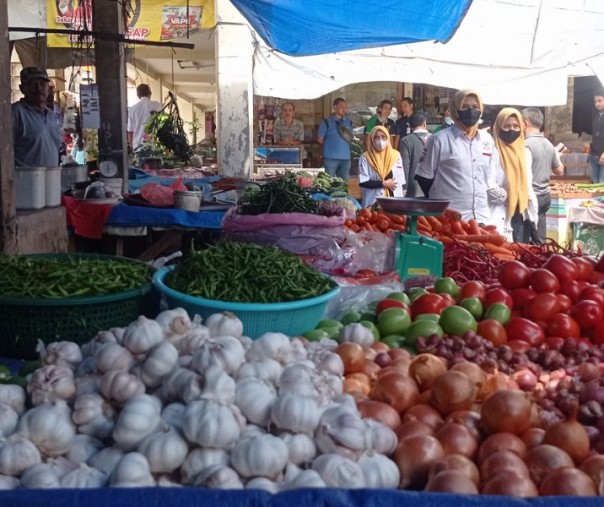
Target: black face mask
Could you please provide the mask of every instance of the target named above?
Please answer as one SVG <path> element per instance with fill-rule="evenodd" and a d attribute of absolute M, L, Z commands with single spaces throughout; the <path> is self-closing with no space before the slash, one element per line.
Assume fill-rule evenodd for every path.
<path fill-rule="evenodd" d="M 520 135 L 520 131 L 512 130 L 501 130 L 499 133 L 499 137 L 507 144 L 512 144 Z"/>
<path fill-rule="evenodd" d="M 466 109 L 464 110 L 457 110 L 457 115 L 461 123 L 467 127 L 471 127 L 475 125 L 479 120 L 482 112 L 478 109 Z"/>

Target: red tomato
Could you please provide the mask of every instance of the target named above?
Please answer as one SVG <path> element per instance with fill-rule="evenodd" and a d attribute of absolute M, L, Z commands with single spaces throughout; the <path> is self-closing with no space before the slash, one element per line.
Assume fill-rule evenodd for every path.
<path fill-rule="evenodd" d="M 604 321 L 599 323 L 598 323 L 594 329 L 592 331 L 590 338 L 591 338 L 591 342 L 595 344 L 602 345 L 604 344 Z"/>
<path fill-rule="evenodd" d="M 571 261 L 577 266 L 578 270 L 577 279 L 580 280 L 589 281 L 591 275 L 594 271 L 595 264 L 586 257 L 581 256 L 572 258 Z"/>
<path fill-rule="evenodd" d="M 579 300 L 579 296 L 583 288 L 580 281 L 572 280 L 571 281 L 565 282 L 561 284 L 560 293 L 564 294 L 564 295 L 568 296 L 573 304 Z"/>
<path fill-rule="evenodd" d="M 376 314 L 379 315 L 383 311 L 389 308 L 395 307 L 399 308 L 403 308 L 410 313 L 409 306 L 405 303 L 401 301 L 393 299 L 387 299 L 380 300 L 376 306 Z"/>
<path fill-rule="evenodd" d="M 560 294 L 556 294 L 556 296 L 559 300 L 561 305 L 561 309 L 560 311 L 561 313 L 565 313 L 569 311 L 570 310 L 572 306 L 572 302 L 570 298 L 567 295 L 559 293 Z"/>
<path fill-rule="evenodd" d="M 512 317 L 505 327 L 509 342 L 518 340 L 526 342 L 532 347 L 536 347 L 545 341 L 545 334 L 543 329 L 536 323 L 528 319 L 520 317 Z"/>
<path fill-rule="evenodd" d="M 559 254 L 553 254 L 544 265 L 544 268 L 550 270 L 560 281 L 562 283 L 577 279 L 578 271 L 579 271 L 576 265 L 568 258 Z"/>
<path fill-rule="evenodd" d="M 598 285 L 601 287 L 604 282 L 604 273 L 599 271 L 593 271 L 588 281 L 593 284 Z"/>
<path fill-rule="evenodd" d="M 445 307 L 447 306 L 444 298 L 438 294 L 427 293 L 416 298 L 411 305 L 411 313 L 414 317 L 421 314 L 431 313 L 436 314 L 440 314 Z"/>
<path fill-rule="evenodd" d="M 490 341 L 496 346 L 499 346 L 507 343 L 507 334 L 504 326 L 498 321 L 494 319 L 487 319 L 478 323 L 477 334 Z"/>
<path fill-rule="evenodd" d="M 593 285 L 588 285 L 581 291 L 578 297 L 579 300 L 591 300 L 597 302 L 604 311 L 604 290 L 600 288 Z"/>
<path fill-rule="evenodd" d="M 545 292 L 558 292 L 560 289 L 560 283 L 557 277 L 549 270 L 542 268 L 533 270 L 529 278 L 529 283 L 533 290 L 538 293 Z"/>
<path fill-rule="evenodd" d="M 532 347 L 528 342 L 521 340 L 512 340 L 507 342 L 507 344 L 512 350 L 514 352 L 524 353 L 531 349 Z"/>
<path fill-rule="evenodd" d="M 509 292 L 505 289 L 501 287 L 489 289 L 486 293 L 484 304 L 485 308 L 487 308 L 497 301 L 504 304 L 513 309 L 513 300 Z"/>
<path fill-rule="evenodd" d="M 527 288 L 519 288 L 511 290 L 511 295 L 513 300 L 514 310 L 518 310 L 522 311 L 527 303 L 527 302 L 537 296 L 537 293 L 533 289 Z"/>
<path fill-rule="evenodd" d="M 595 270 L 599 272 L 604 273 L 604 255 L 602 256 L 600 256 L 595 266 Z"/>
<path fill-rule="evenodd" d="M 535 322 L 538 321 L 549 321 L 550 317 L 561 311 L 561 303 L 554 293 L 541 293 L 526 303 L 523 313 L 523 316 Z"/>
<path fill-rule="evenodd" d="M 566 341 L 564 338 L 560 337 L 547 337 L 545 341 L 545 343 L 548 347 L 549 349 L 556 350 L 560 350 L 565 342 Z"/>
<path fill-rule="evenodd" d="M 518 261 L 506 261 L 502 266 L 498 275 L 498 279 L 502 286 L 510 290 L 528 286 L 529 281 L 529 277 L 531 273 L 529 268 L 524 264 Z"/>
<path fill-rule="evenodd" d="M 566 314 L 560 313 L 554 315 L 549 319 L 547 331 L 548 336 L 556 336 L 564 338 L 579 338 L 580 334 L 580 328 L 578 323 L 573 318 Z"/>
<path fill-rule="evenodd" d="M 457 300 L 461 301 L 468 297 L 474 297 L 480 300 L 484 304 L 485 299 L 486 295 L 486 290 L 484 285 L 479 281 L 468 281 L 462 285 L 460 289 L 460 293 Z"/>
<path fill-rule="evenodd" d="M 576 303 L 570 311 L 570 315 L 578 324 L 582 330 L 588 330 L 593 328 L 604 319 L 604 311 L 600 305 L 596 301 L 585 299 Z"/>
<path fill-rule="evenodd" d="M 354 278 L 372 278 L 377 276 L 376 272 L 370 269 L 360 269 L 355 273 Z"/>
<path fill-rule="evenodd" d="M 457 304 L 456 300 L 450 294 L 446 293 L 443 293 L 439 294 L 441 297 L 445 302 L 445 306 L 452 306 Z"/>

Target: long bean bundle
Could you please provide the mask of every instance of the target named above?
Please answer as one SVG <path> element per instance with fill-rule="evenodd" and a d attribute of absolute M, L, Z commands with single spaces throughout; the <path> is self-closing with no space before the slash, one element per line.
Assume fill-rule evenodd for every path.
<path fill-rule="evenodd" d="M 271 246 L 267 247 L 254 244 L 231 242 L 223 242 L 198 252 L 195 252 L 176 267 L 166 278 L 166 284 L 173 289 L 186 294 L 213 300 L 246 303 L 274 303 L 301 300 L 321 295 L 331 290 L 336 285 L 332 281 L 294 255 Z"/>

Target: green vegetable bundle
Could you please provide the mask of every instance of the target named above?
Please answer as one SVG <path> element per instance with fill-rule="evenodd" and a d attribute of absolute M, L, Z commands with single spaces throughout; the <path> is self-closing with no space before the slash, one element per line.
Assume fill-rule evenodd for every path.
<path fill-rule="evenodd" d="M 0 256 L 0 296 L 11 297 L 54 298 L 86 297 L 113 294 L 141 287 L 151 282 L 152 268 L 146 264 L 125 259 L 72 256 L 47 257 L 39 256 Z"/>
<path fill-rule="evenodd" d="M 196 252 L 179 264 L 166 276 L 166 285 L 179 292 L 212 300 L 246 303 L 274 303 L 300 300 L 314 297 L 327 293 L 335 287 L 334 282 L 292 254 L 283 251 L 276 247 L 267 247 L 254 244 L 231 242 L 223 242 L 201 251 Z"/>
<path fill-rule="evenodd" d="M 332 177 L 326 172 L 319 172 L 313 182 L 314 188 L 320 192 L 336 197 L 345 197 L 348 193 L 348 182 L 339 177 Z"/>

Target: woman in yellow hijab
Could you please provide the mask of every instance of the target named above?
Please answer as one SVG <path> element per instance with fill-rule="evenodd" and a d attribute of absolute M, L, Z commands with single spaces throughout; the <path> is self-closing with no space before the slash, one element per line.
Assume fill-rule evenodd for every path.
<path fill-rule="evenodd" d="M 522 116 L 519 111 L 510 107 L 501 110 L 497 116 L 493 129 L 493 136 L 500 159 L 504 177 L 502 186 L 507 193 L 507 199 L 493 210 L 505 224 L 504 230 L 511 231 L 512 241 L 517 242 L 528 243 L 530 235 L 530 222 L 536 222 L 536 196 L 532 187 L 531 155 L 525 145 Z"/>
<path fill-rule="evenodd" d="M 362 206 L 367 207 L 373 205 L 379 196 L 402 197 L 405 180 L 402 160 L 399 152 L 391 147 L 389 131 L 384 126 L 376 126 L 370 131 L 367 150 L 362 154 L 359 160 L 359 184 L 362 194 Z"/>

